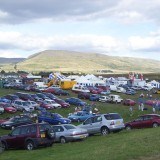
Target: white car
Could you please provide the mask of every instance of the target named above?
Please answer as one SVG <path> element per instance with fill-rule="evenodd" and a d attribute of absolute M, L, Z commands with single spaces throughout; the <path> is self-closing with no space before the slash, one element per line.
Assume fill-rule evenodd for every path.
<path fill-rule="evenodd" d="M 28 105 L 27 101 L 19 100 L 15 100 L 12 104 L 12 106 L 18 110 L 23 111 L 31 112 L 34 111 L 34 107 Z"/>
<path fill-rule="evenodd" d="M 100 102 L 110 102 L 110 97 L 108 96 L 100 96 L 99 99 Z"/>
<path fill-rule="evenodd" d="M 61 105 L 55 102 L 54 100 L 47 99 L 43 101 L 51 105 L 56 109 L 57 108 L 61 108 Z"/>
<path fill-rule="evenodd" d="M 112 95 L 109 95 L 111 102 L 119 103 L 123 102 L 123 100 L 119 95 L 115 95 L 111 94 Z"/>

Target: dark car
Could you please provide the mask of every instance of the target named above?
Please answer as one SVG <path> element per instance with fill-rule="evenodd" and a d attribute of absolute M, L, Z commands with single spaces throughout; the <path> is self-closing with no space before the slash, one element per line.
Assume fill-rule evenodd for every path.
<path fill-rule="evenodd" d="M 90 95 L 90 93 L 86 92 L 79 92 L 78 94 L 78 98 L 83 99 L 89 99 Z"/>
<path fill-rule="evenodd" d="M 90 101 L 99 101 L 100 96 L 97 94 L 91 94 L 89 98 Z"/>
<path fill-rule="evenodd" d="M 58 97 L 54 95 L 51 93 L 43 92 L 43 94 L 52 100 L 54 100 L 58 98 Z"/>
<path fill-rule="evenodd" d="M 160 115 L 156 114 L 148 114 L 140 116 L 138 118 L 130 122 L 125 123 L 125 126 L 126 130 L 135 129 L 145 128 L 154 127 L 158 127 L 160 124 Z"/>
<path fill-rule="evenodd" d="M 35 100 L 33 101 L 43 100 L 43 99 L 39 97 L 35 94 L 30 94 L 30 96 Z"/>
<path fill-rule="evenodd" d="M 44 94 L 42 93 L 37 93 L 36 95 L 40 98 L 44 100 L 47 99 L 51 99 L 49 98 Z"/>
<path fill-rule="evenodd" d="M 125 105 L 131 106 L 129 105 L 133 106 L 137 103 L 133 100 L 129 99 L 125 99 L 123 102 L 124 106 Z"/>
<path fill-rule="evenodd" d="M 16 95 L 12 94 L 7 94 L 9 95 L 4 96 L 5 98 L 11 100 L 11 101 L 18 100 L 20 98 Z"/>
<path fill-rule="evenodd" d="M 24 115 L 22 116 L 16 116 L 11 118 L 3 123 L 1 123 L 1 128 L 8 129 L 13 129 L 18 126 L 23 125 L 29 124 L 33 123 L 33 122 L 29 116 Z"/>
<path fill-rule="evenodd" d="M 71 98 L 67 98 L 65 101 L 70 104 L 72 104 L 78 106 L 85 106 L 86 104 L 87 103 L 83 101 L 78 98 L 72 97 Z"/>
<path fill-rule="evenodd" d="M 61 96 L 59 95 L 67 96 L 70 94 L 66 91 L 58 88 L 54 90 L 54 94 L 57 95 L 58 95 Z"/>
<path fill-rule="evenodd" d="M 60 107 L 62 108 L 69 108 L 70 106 L 70 104 L 61 99 L 55 99 L 54 101 L 62 106 Z"/>
<path fill-rule="evenodd" d="M 46 112 L 42 112 L 42 113 L 38 115 L 38 122 L 48 122 L 48 123 L 53 125 L 62 124 L 67 124 L 71 123 L 71 120 L 67 118 L 62 117 L 60 114 L 56 113 Z"/>
<path fill-rule="evenodd" d="M 31 150 L 35 149 L 39 146 L 52 146 L 53 142 L 54 144 L 55 137 L 55 133 L 54 133 L 52 128 L 49 124 L 43 123 L 35 123 L 37 124 L 32 124 L 20 126 L 14 129 L 10 134 L 6 135 L 0 137 L 1 139 L 2 146 L 5 151 L 5 149 L 14 148 L 26 148 L 27 150 Z"/>
<path fill-rule="evenodd" d="M 34 97 L 33 99 L 30 94 L 21 92 L 18 92 L 14 94 L 16 95 L 21 99 L 25 101 L 31 100 L 29 101 L 34 101 Z"/>

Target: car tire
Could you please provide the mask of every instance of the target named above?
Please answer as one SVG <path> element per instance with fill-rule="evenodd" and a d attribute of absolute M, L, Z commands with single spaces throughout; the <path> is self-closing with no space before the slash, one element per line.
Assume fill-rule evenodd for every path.
<path fill-rule="evenodd" d="M 50 140 L 51 139 L 55 138 L 55 134 L 53 130 L 51 129 L 50 129 L 46 131 L 47 136 Z"/>
<path fill-rule="evenodd" d="M 7 148 L 7 146 L 5 142 L 0 142 L 0 153 L 6 150 Z"/>
<path fill-rule="evenodd" d="M 156 128 L 160 125 L 159 124 L 155 122 L 155 124 L 154 122 L 152 126 L 154 127 L 152 128 Z"/>
<path fill-rule="evenodd" d="M 25 147 L 27 150 L 32 150 L 36 148 L 33 141 L 29 140 L 27 142 L 26 140 Z"/>
<path fill-rule="evenodd" d="M 128 125 L 124 128 L 128 131 L 130 131 L 132 129 L 130 125 Z"/>
<path fill-rule="evenodd" d="M 106 127 L 102 127 L 101 130 L 101 135 L 103 135 L 104 136 L 109 134 L 109 129 Z"/>
<path fill-rule="evenodd" d="M 60 143 L 63 144 L 67 142 L 65 137 L 60 137 Z"/>

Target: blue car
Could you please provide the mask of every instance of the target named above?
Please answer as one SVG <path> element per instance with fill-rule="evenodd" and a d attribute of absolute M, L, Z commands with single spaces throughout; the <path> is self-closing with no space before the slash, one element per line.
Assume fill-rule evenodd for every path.
<path fill-rule="evenodd" d="M 38 116 L 38 121 L 39 123 L 43 122 L 47 122 L 52 125 L 64 124 L 68 124 L 71 123 L 71 120 L 67 118 L 63 118 L 60 114 L 57 113 L 43 112 L 39 115 Z"/>
<path fill-rule="evenodd" d="M 131 89 L 129 90 L 127 90 L 126 93 L 128 95 L 135 95 L 136 93 L 137 92 Z"/>
<path fill-rule="evenodd" d="M 85 106 L 86 104 L 87 103 L 81 100 L 81 99 L 73 97 L 69 98 L 68 98 L 64 101 L 70 104 L 72 104 L 78 106 Z"/>
<path fill-rule="evenodd" d="M 100 96 L 97 94 L 92 94 L 91 96 L 90 94 L 89 100 L 92 101 L 99 101 Z"/>
<path fill-rule="evenodd" d="M 80 122 L 84 121 L 88 118 L 93 116 L 95 115 L 85 111 L 78 111 L 78 112 L 70 114 L 69 114 L 68 118 L 73 122 Z"/>

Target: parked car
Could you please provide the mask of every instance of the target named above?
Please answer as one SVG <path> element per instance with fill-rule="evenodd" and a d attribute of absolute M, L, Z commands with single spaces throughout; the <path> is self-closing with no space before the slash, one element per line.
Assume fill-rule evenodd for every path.
<path fill-rule="evenodd" d="M 52 100 L 58 99 L 58 97 L 51 93 L 43 92 L 43 94 Z"/>
<path fill-rule="evenodd" d="M 69 108 L 70 106 L 70 104 L 61 99 L 55 99 L 54 101 L 62 106 L 60 107 L 62 108 Z"/>
<path fill-rule="evenodd" d="M 18 100 L 19 100 L 19 97 L 17 95 L 11 94 L 7 94 L 9 95 L 4 96 L 5 98 L 11 100 L 11 101 Z"/>
<path fill-rule="evenodd" d="M 42 113 L 38 115 L 38 122 L 44 122 L 42 121 L 47 122 L 48 122 L 48 123 L 53 125 L 62 124 L 67 124 L 71 123 L 71 120 L 67 118 L 62 117 L 60 114 L 56 113 L 46 112 L 42 112 Z"/>
<path fill-rule="evenodd" d="M 43 99 L 39 97 L 35 94 L 30 94 L 30 96 L 35 100 L 33 101 L 43 100 Z"/>
<path fill-rule="evenodd" d="M 71 113 L 69 114 L 68 117 L 72 122 L 80 122 L 84 121 L 88 118 L 93 116 L 93 114 L 85 111 L 77 111 L 79 112 Z"/>
<path fill-rule="evenodd" d="M 26 148 L 27 150 L 31 150 L 35 149 L 39 146 L 52 146 L 55 140 L 55 134 L 52 128 L 49 124 L 43 123 L 42 124 L 36 123 L 37 124 L 32 124 L 20 126 L 14 129 L 10 134 L 6 135 L 0 137 L 0 139 L 1 137 L 2 147 L 5 151 L 5 149 L 14 148 Z"/>
<path fill-rule="evenodd" d="M 111 101 L 110 97 L 106 96 L 100 96 L 99 99 L 100 102 L 110 102 Z"/>
<path fill-rule="evenodd" d="M 17 112 L 17 109 L 13 107 L 12 106 L 11 104 L 7 103 L 0 102 L 0 106 L 3 107 L 5 112 L 9 113 L 13 113 Z"/>
<path fill-rule="evenodd" d="M 51 99 L 49 98 L 44 94 L 42 93 L 37 93 L 36 95 L 40 98 L 44 100 L 47 99 Z"/>
<path fill-rule="evenodd" d="M 54 94 L 57 95 L 62 96 L 60 95 L 67 96 L 69 95 L 69 92 L 66 91 L 58 88 L 54 90 Z"/>
<path fill-rule="evenodd" d="M 33 112 L 34 111 L 34 107 L 30 106 L 29 105 L 27 101 L 19 100 L 14 100 L 16 101 L 12 102 L 12 106 L 18 110 L 21 111 Z"/>
<path fill-rule="evenodd" d="M 55 125 L 54 124 L 53 129 L 55 133 L 55 141 L 62 143 L 65 143 L 70 141 L 81 140 L 87 138 L 88 136 L 87 130 L 83 129 L 80 128 L 74 125 L 70 124 L 64 124 L 62 125 Z"/>
<path fill-rule="evenodd" d="M 136 93 L 136 91 L 132 89 L 128 89 L 130 90 L 126 90 L 125 94 L 130 95 L 135 95 Z"/>
<path fill-rule="evenodd" d="M 123 102 L 123 100 L 119 95 L 115 95 L 111 94 L 110 96 L 109 94 L 109 98 L 110 98 L 112 103 L 119 103 Z"/>
<path fill-rule="evenodd" d="M 90 101 L 99 101 L 100 96 L 97 94 L 91 94 L 89 98 Z"/>
<path fill-rule="evenodd" d="M 34 97 L 33 99 L 30 94 L 21 92 L 16 92 L 15 95 L 16 95 L 21 99 L 25 101 L 32 100 L 30 101 L 34 101 Z"/>
<path fill-rule="evenodd" d="M 39 101 L 37 102 L 41 105 L 39 106 L 46 109 L 46 110 L 50 110 L 54 109 L 54 106 L 51 104 L 45 101 Z"/>
<path fill-rule="evenodd" d="M 129 99 L 125 99 L 123 102 L 124 105 L 133 106 L 137 103 L 133 100 Z"/>
<path fill-rule="evenodd" d="M 89 99 L 90 95 L 90 93 L 86 92 L 79 92 L 78 94 L 78 98 L 81 99 Z"/>
<path fill-rule="evenodd" d="M 83 124 L 78 125 L 78 127 L 85 129 L 87 129 L 87 131 L 89 134 L 93 134 L 100 133 L 103 135 L 107 135 L 111 132 L 119 131 L 125 128 L 125 126 L 123 122 L 123 118 L 117 113 L 109 113 L 105 114 L 97 115 L 93 117 L 91 117 L 89 118 L 82 123 Z"/>
<path fill-rule="evenodd" d="M 23 115 L 20 116 L 17 116 L 13 117 L 2 123 L 1 124 L 1 128 L 8 129 L 13 129 L 18 126 L 28 124 L 34 123 L 33 122 L 30 117 Z"/>
<path fill-rule="evenodd" d="M 78 106 L 85 106 L 86 104 L 87 103 L 83 101 L 78 98 L 72 97 L 70 98 L 68 98 L 64 101 L 70 104 L 72 104 Z"/>
<path fill-rule="evenodd" d="M 37 102 L 33 101 L 25 101 L 27 102 L 29 106 L 34 107 L 32 108 L 36 109 L 40 106 Z"/>
<path fill-rule="evenodd" d="M 125 126 L 126 130 L 136 129 L 145 128 L 153 127 L 154 128 L 159 126 L 160 124 L 160 115 L 156 114 L 147 114 L 145 115 L 139 116 L 138 118 L 132 121 L 125 123 Z"/>
<path fill-rule="evenodd" d="M 99 94 L 104 95 L 109 95 L 111 93 L 110 90 L 105 90 L 107 91 L 103 91 Z"/>
<path fill-rule="evenodd" d="M 53 100 L 49 100 L 49 99 L 43 101 L 51 105 L 56 109 L 57 108 L 61 108 L 61 105 L 57 103 Z"/>

